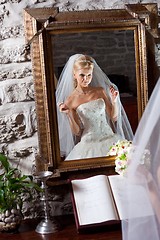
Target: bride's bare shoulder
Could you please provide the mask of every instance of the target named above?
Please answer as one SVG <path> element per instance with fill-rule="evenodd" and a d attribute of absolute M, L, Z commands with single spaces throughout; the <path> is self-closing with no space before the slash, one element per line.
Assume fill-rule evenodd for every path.
<path fill-rule="evenodd" d="M 103 92 L 104 90 L 104 88 L 102 87 L 92 87 L 92 90 L 96 92 L 98 91 L 99 92 Z"/>
<path fill-rule="evenodd" d="M 68 106 L 72 107 L 73 104 L 74 106 L 74 104 L 77 100 L 77 98 L 74 92 L 69 96 L 68 96 L 65 102 L 67 105 Z"/>

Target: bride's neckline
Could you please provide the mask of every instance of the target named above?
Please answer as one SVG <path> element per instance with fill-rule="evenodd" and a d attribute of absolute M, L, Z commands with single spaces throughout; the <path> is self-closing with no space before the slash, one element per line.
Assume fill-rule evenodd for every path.
<path fill-rule="evenodd" d="M 74 89 L 80 94 L 85 95 L 91 92 L 93 90 L 91 89 L 85 92 L 81 91 L 76 88 Z"/>
<path fill-rule="evenodd" d="M 92 102 L 101 100 L 104 101 L 104 99 L 102 98 L 96 98 L 98 99 L 94 99 L 87 102 L 82 103 L 75 109 L 77 109 L 83 105 L 88 104 L 90 104 Z"/>

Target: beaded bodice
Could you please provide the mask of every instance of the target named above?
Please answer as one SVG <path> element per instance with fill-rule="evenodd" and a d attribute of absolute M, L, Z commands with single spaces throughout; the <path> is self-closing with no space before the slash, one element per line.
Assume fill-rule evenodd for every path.
<path fill-rule="evenodd" d="M 77 109 L 77 112 L 83 125 L 85 127 L 82 134 L 81 141 L 83 138 L 83 140 L 88 142 L 92 141 L 103 141 L 104 137 L 106 140 L 106 135 L 108 139 L 109 138 L 113 136 L 113 132 L 107 121 L 106 114 L 106 108 L 104 100 L 102 98 L 98 98 L 100 99 L 93 100 L 89 102 L 81 104 Z"/>

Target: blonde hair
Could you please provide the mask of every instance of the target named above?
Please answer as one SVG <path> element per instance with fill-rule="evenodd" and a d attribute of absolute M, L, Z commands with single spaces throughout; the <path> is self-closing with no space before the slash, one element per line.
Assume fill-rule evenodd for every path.
<path fill-rule="evenodd" d="M 91 69 L 95 68 L 94 67 L 94 63 L 92 57 L 86 55 L 82 55 L 76 59 L 73 66 L 73 74 L 74 72 L 75 71 L 86 68 Z M 78 80 L 74 79 L 74 85 L 75 89 L 77 85 L 77 81 Z"/>
<path fill-rule="evenodd" d="M 81 55 L 80 57 L 76 59 L 74 63 L 73 70 L 78 70 L 84 68 L 93 68 L 94 66 L 93 59 L 89 56 L 85 55 Z"/>

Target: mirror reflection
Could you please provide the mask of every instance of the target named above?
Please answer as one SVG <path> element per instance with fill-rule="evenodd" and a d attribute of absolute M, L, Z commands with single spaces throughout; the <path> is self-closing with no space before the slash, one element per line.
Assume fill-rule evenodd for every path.
<path fill-rule="evenodd" d="M 58 131 L 59 127 L 57 116 L 57 104 L 55 96 L 59 82 L 59 77 L 69 57 L 75 54 L 83 54 L 88 55 L 94 58 L 101 69 L 112 82 L 118 87 L 121 106 L 123 106 L 134 133 L 140 120 L 156 81 L 155 62 L 154 39 L 158 24 L 158 15 L 157 4 L 129 4 L 123 9 L 118 9 L 62 12 L 54 8 L 34 9 L 25 9 L 25 15 L 26 41 L 32 45 L 31 52 L 33 67 L 37 121 L 39 148 L 39 152 L 42 163 L 58 170 L 66 178 L 68 174 L 81 174 L 82 171 L 89 172 L 96 171 L 113 170 L 115 164 L 115 160 L 112 156 L 106 157 L 96 157 L 88 159 L 80 159 L 72 161 L 62 161 L 63 151 L 60 152 L 59 135 Z M 68 96 L 61 101 L 64 102 Z M 110 126 L 113 132 L 113 126 Z M 75 142 L 79 142 L 76 138 Z"/>
<path fill-rule="evenodd" d="M 56 99 L 58 108 L 57 112 L 61 157 L 66 160 L 71 160 L 106 156 L 110 146 L 118 140 L 123 139 L 131 140 L 133 135 L 130 124 L 134 132 L 138 123 L 137 104 L 136 76 L 135 65 L 135 57 L 134 32 L 130 30 L 113 31 L 69 34 L 56 35 L 52 37 L 52 41 L 54 52 L 54 73 L 57 80 Z M 78 52 L 86 54 L 95 58 L 86 58 L 84 56 L 73 54 Z M 131 106 L 135 105 L 135 109 L 130 113 Z M 134 117 L 137 121 L 130 121 Z M 76 66 L 72 63 L 76 61 Z M 75 60 L 79 58 L 79 62 Z M 127 118 L 125 114 L 126 110 Z M 128 118 L 130 122 L 129 125 Z"/>

